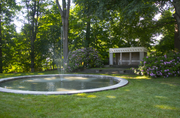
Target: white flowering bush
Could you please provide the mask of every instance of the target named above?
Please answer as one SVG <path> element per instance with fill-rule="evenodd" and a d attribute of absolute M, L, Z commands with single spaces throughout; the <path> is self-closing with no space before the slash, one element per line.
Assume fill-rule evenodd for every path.
<path fill-rule="evenodd" d="M 138 69 L 140 71 L 137 71 L 136 69 L 132 69 L 138 74 L 145 75 L 149 75 L 149 76 L 157 78 L 158 77 L 162 77 L 166 78 L 176 76 L 174 77 L 179 76 L 180 76 L 180 53 L 174 52 L 170 52 L 165 55 L 163 56 L 157 56 L 154 54 L 149 55 L 151 56 L 146 56 L 141 63 Z"/>
<path fill-rule="evenodd" d="M 98 67 L 103 67 L 103 63 L 101 58 L 96 50 L 92 48 L 82 48 L 84 49 L 79 49 L 75 51 L 71 52 L 68 58 L 68 63 L 66 67 L 66 71 L 69 72 L 76 71 L 74 70 L 81 69 L 89 68 Z"/>

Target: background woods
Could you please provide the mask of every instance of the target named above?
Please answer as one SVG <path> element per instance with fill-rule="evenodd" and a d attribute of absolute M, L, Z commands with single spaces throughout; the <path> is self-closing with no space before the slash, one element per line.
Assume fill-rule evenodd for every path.
<path fill-rule="evenodd" d="M 170 50 L 175 50 L 180 49 L 180 0 L 142 0 L 131 0 L 127 1 L 119 0 L 72 0 L 74 1 L 68 0 L 57 1 L 49 0 L 21 0 L 18 2 L 14 0 L 9 1 L 5 0 L 1 0 L 0 7 L 0 73 L 5 72 L 32 72 L 59 68 L 62 57 L 67 60 L 69 53 L 78 49 L 91 48 L 99 52 L 99 54 L 104 64 L 108 64 L 108 54 L 107 50 L 110 48 L 143 46 L 148 48 L 150 51 L 153 47 L 159 55 L 165 54 Z M 21 22 L 22 27 L 20 31 L 16 30 L 15 22 Z M 161 34 L 162 38 L 156 38 Z M 17 14 L 24 14 L 21 16 Z"/>

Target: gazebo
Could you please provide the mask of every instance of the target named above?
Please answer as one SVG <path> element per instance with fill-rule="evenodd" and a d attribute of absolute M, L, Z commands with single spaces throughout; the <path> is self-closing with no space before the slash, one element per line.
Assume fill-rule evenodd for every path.
<path fill-rule="evenodd" d="M 123 48 L 110 48 L 109 51 L 109 65 L 139 65 L 141 60 L 143 60 L 143 58 L 147 55 L 147 51 L 149 51 L 144 47 L 127 47 Z"/>

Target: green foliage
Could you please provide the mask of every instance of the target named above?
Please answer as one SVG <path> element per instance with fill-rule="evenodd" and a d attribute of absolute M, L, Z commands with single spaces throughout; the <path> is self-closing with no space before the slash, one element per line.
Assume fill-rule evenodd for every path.
<path fill-rule="evenodd" d="M 107 48 L 119 47 L 140 46 L 150 47 L 150 43 L 152 43 L 152 42 L 151 38 L 154 32 L 153 28 L 149 29 L 148 27 L 153 25 L 152 18 L 154 17 L 155 11 L 156 10 L 151 10 L 155 7 L 153 6 L 152 8 L 152 2 L 140 1 L 135 0 L 125 1 L 126 2 L 122 1 L 113 0 L 113 1 L 109 0 L 105 1 L 101 0 L 100 1 L 86 0 L 75 0 L 77 5 L 84 6 L 79 8 L 81 8 L 80 14 L 81 13 L 90 14 L 94 16 L 93 18 L 90 18 L 96 22 L 95 23 L 91 23 L 93 27 L 97 27 L 96 28 L 92 28 L 91 32 L 93 32 L 93 35 L 91 39 L 94 42 L 99 39 L 101 42 L 105 40 L 106 43 L 103 45 Z M 87 6 L 83 4 L 89 3 L 88 6 Z M 99 44 L 99 42 L 98 42 L 94 44 Z M 102 48 L 102 45 L 98 47 Z M 147 13 L 150 12 L 154 14 Z M 129 15 L 132 17 L 127 17 Z M 100 35 L 100 37 L 96 36 Z M 143 19 L 145 20 L 140 20 Z M 94 24 L 97 23 L 99 24 Z"/>
<path fill-rule="evenodd" d="M 171 42 L 167 49 L 172 49 L 173 38 L 171 38 L 174 33 L 170 33 L 175 29 L 170 29 L 173 27 L 168 27 L 169 31 L 171 31 L 171 32 L 167 32 L 165 33 L 163 30 L 163 33 L 159 31 L 160 29 L 164 28 L 169 25 L 169 26 L 173 24 L 173 21 L 175 24 L 175 20 L 172 14 L 172 12 L 170 17 L 163 18 L 167 20 L 160 20 L 158 21 L 154 19 L 155 15 L 158 13 L 162 13 L 163 16 L 165 11 L 169 11 L 171 8 L 171 12 L 175 9 L 175 13 L 180 13 L 178 7 L 175 8 L 175 6 L 179 6 L 179 2 L 175 0 L 172 1 L 168 0 L 130 0 L 126 1 L 122 0 L 100 0 L 96 1 L 92 0 L 75 0 L 75 3 L 81 6 L 83 6 L 80 12 L 80 13 L 91 14 L 95 15 L 100 21 L 104 20 L 109 23 L 112 27 L 111 32 L 110 34 L 118 40 L 124 40 L 127 44 L 123 46 L 138 46 L 151 47 L 151 44 L 155 44 L 156 39 L 154 39 L 155 34 L 159 33 L 166 34 L 167 35 L 162 39 L 162 43 L 163 42 L 158 49 L 162 49 L 160 47 L 164 46 L 164 43 L 169 44 L 166 42 Z M 176 21 L 177 25 L 180 22 Z M 87 5 L 88 2 L 88 7 Z"/>
<path fill-rule="evenodd" d="M 20 11 L 20 7 L 16 5 L 16 4 L 15 0 L 8 1 L 6 0 L 1 0 L 0 5 L 0 73 L 5 72 L 7 71 L 7 67 L 12 65 L 13 61 L 14 61 L 13 58 L 16 51 L 14 49 L 15 43 L 14 45 L 14 40 L 17 35 L 16 31 L 15 30 L 15 25 L 12 23 L 13 21 L 14 16 L 15 18 L 15 14 L 19 9 Z"/>
<path fill-rule="evenodd" d="M 108 64 L 108 54 L 107 49 L 112 48 L 138 46 L 150 47 L 154 42 L 153 38 L 154 34 L 163 34 L 164 37 L 160 40 L 159 44 L 156 48 L 158 54 L 163 54 L 174 48 L 174 25 L 175 23 L 172 12 L 171 14 L 172 9 L 166 9 L 173 7 L 167 0 L 164 1 L 160 0 L 130 0 L 126 1 L 120 0 L 74 0 L 76 5 L 70 12 L 69 21 L 68 47 L 70 52 L 86 47 L 93 47 L 98 53 L 105 64 Z M 61 57 L 63 50 L 61 47 L 62 43 L 61 34 L 62 19 L 57 6 L 53 1 L 49 0 L 41 1 L 33 0 L 30 2 L 22 0 L 24 2 L 21 7 L 17 6 L 15 0 L 8 1 L 6 0 L 1 0 L 1 15 L 2 51 L 2 65 L 5 72 L 26 72 L 30 71 L 31 61 L 31 42 L 32 36 L 35 37 L 33 44 L 34 46 L 34 66 L 36 71 L 47 69 L 57 68 L 60 66 L 55 62 Z M 24 24 L 20 34 L 15 33 L 15 27 L 11 22 L 16 15 L 14 13 L 22 7 L 28 10 L 22 10 L 26 14 Z M 160 11 L 162 13 L 162 17 L 157 21 L 152 18 Z M 34 3 L 36 3 L 37 15 L 33 18 Z M 32 28 L 33 25 L 37 25 L 36 27 Z M 25 21 L 29 19 L 29 23 Z M 168 7 L 163 8 L 164 5 Z"/>
<path fill-rule="evenodd" d="M 44 8 L 51 4 L 47 1 L 40 1 L 40 2 L 37 6 L 39 11 L 36 11 L 38 16 L 38 18 L 35 17 L 33 21 L 36 21 L 37 25 L 33 29 L 30 23 L 32 22 L 25 23 L 21 31 L 16 38 L 14 38 L 15 45 L 14 46 L 15 53 L 13 59 L 14 59 L 12 63 L 7 67 L 6 72 L 28 72 L 30 71 L 31 63 L 31 59 L 30 55 L 32 51 L 31 50 L 31 45 L 32 34 L 35 38 L 33 43 L 34 47 L 34 65 L 35 71 L 40 71 L 44 68 L 42 67 L 45 66 L 45 68 L 50 68 L 52 64 L 45 59 L 50 58 L 50 60 L 53 60 L 54 55 L 58 52 L 60 52 L 59 45 L 60 45 L 59 41 L 60 33 L 60 29 L 61 25 L 59 25 L 60 23 L 59 12 L 57 12 L 57 8 L 53 6 L 52 7 L 51 9 L 46 9 Z M 31 11 L 32 13 L 32 8 L 31 10 L 29 9 L 33 7 L 33 2 L 31 2 L 26 6 L 29 10 L 29 15 Z M 28 14 L 26 18 L 30 17 L 29 21 L 32 21 L 33 16 L 31 18 Z M 34 32 L 33 34 L 31 33 Z"/>
<path fill-rule="evenodd" d="M 75 51 L 74 51 L 71 53 L 70 54 L 68 58 L 68 62 L 69 61 L 67 65 L 66 70 L 69 72 L 71 72 L 78 69 L 92 68 L 95 67 L 102 67 L 103 65 L 102 60 L 97 51 L 92 48 L 81 48 L 83 49 L 79 49 Z"/>
<path fill-rule="evenodd" d="M 146 75 L 157 78 L 158 77 L 162 77 L 166 78 L 176 76 L 174 77 L 179 76 L 180 76 L 180 53 L 174 52 L 170 52 L 165 55 L 163 56 L 158 56 L 154 53 L 151 53 L 150 56 L 145 57 L 141 63 L 138 69 L 140 71 L 135 73 L 139 74 Z M 133 69 L 133 70 L 137 71 L 134 69 Z"/>
<path fill-rule="evenodd" d="M 164 11 L 160 19 L 158 20 L 157 25 L 162 25 L 164 26 L 160 27 L 159 32 L 160 33 L 163 35 L 162 39 L 160 40 L 158 45 L 156 46 L 155 47 L 157 52 L 161 54 L 165 54 L 166 53 L 170 50 L 173 50 L 174 48 L 174 37 L 175 21 L 174 21 L 172 12 L 169 10 L 165 11 Z"/>
<path fill-rule="evenodd" d="M 39 23 L 41 24 L 39 28 L 38 34 L 37 35 L 37 39 L 35 48 L 37 52 L 36 51 L 38 58 L 37 57 L 38 61 L 37 63 L 36 61 L 36 65 L 41 64 L 40 68 L 41 67 L 46 70 L 49 69 L 55 69 L 55 61 L 58 57 L 59 59 L 62 51 L 61 46 L 61 44 L 62 42 L 60 38 L 61 34 L 61 29 L 62 23 L 61 17 L 58 10 L 57 6 L 54 4 L 51 9 L 47 10 L 43 17 L 40 18 Z M 53 66 L 52 67 L 52 68 L 49 67 Z M 56 66 L 58 66 L 57 64 Z M 42 55 L 44 56 L 41 56 Z"/>

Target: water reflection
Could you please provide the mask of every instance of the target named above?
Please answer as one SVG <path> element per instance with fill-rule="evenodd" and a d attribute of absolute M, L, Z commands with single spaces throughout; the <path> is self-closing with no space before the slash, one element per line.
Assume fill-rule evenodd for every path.
<path fill-rule="evenodd" d="M 39 77 L 40 78 L 35 77 L 37 78 L 30 78 L 22 79 L 7 81 L 0 83 L 0 87 L 1 87 L 9 89 L 27 90 L 34 91 L 71 91 L 76 90 L 89 89 L 103 87 L 113 85 L 117 83 L 112 79 L 106 79 L 90 77 L 63 77 L 62 80 L 63 80 L 62 82 L 60 77 L 43 77 L 45 78 Z"/>

